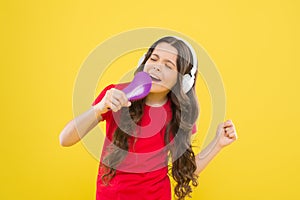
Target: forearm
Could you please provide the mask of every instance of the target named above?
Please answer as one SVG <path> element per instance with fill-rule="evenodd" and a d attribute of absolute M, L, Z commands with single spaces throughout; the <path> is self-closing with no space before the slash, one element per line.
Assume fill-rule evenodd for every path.
<path fill-rule="evenodd" d="M 198 154 L 196 156 L 196 160 L 197 168 L 195 172 L 196 175 L 199 175 L 203 170 L 215 156 L 219 153 L 222 148 L 217 144 L 217 140 L 215 138 L 207 147 Z"/>
<path fill-rule="evenodd" d="M 94 106 L 89 109 L 89 110 L 75 118 L 66 125 L 60 134 L 59 138 L 61 146 L 71 146 L 75 144 L 79 141 L 91 130 L 102 120 L 101 114 L 97 112 L 97 111 Z"/>

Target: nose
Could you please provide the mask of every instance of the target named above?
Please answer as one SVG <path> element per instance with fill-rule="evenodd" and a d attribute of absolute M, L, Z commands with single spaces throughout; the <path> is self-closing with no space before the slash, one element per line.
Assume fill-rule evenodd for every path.
<path fill-rule="evenodd" d="M 159 71 L 160 71 L 160 66 L 157 65 L 153 65 L 153 69 Z"/>

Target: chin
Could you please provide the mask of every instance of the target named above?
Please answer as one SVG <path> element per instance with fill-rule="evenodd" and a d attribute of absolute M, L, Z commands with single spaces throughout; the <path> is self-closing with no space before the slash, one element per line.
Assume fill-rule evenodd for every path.
<path fill-rule="evenodd" d="M 163 86 L 158 84 L 152 84 L 152 86 L 150 92 L 152 93 L 156 93 L 169 92 L 170 90 Z"/>

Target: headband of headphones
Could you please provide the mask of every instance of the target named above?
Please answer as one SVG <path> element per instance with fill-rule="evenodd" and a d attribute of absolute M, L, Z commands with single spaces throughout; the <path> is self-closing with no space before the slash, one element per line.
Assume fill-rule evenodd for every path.
<path fill-rule="evenodd" d="M 191 45 L 190 43 L 189 43 L 185 40 L 177 36 L 170 36 L 177 39 L 181 41 L 186 44 L 189 48 L 191 52 L 193 59 L 192 69 L 191 70 L 189 74 L 185 74 L 183 77 L 183 81 L 182 86 L 183 84 L 183 89 L 184 93 L 187 93 L 192 87 L 195 81 L 195 76 L 197 69 L 198 62 L 197 61 L 197 57 L 196 53 L 194 49 Z M 145 54 L 139 59 L 138 64 L 138 66 L 140 66 L 145 58 Z"/>

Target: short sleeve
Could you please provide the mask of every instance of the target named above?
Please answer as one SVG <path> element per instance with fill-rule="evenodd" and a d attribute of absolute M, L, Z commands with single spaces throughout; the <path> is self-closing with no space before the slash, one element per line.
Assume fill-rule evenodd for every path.
<path fill-rule="evenodd" d="M 192 134 L 195 134 L 197 131 L 197 127 L 196 123 L 195 123 L 192 128 Z"/>
<path fill-rule="evenodd" d="M 113 84 L 111 84 L 109 85 L 104 88 L 93 102 L 92 105 L 93 106 L 99 103 L 103 98 L 108 90 L 115 87 L 115 85 Z M 108 112 L 101 114 L 103 120 L 105 120 L 108 113 Z"/>

